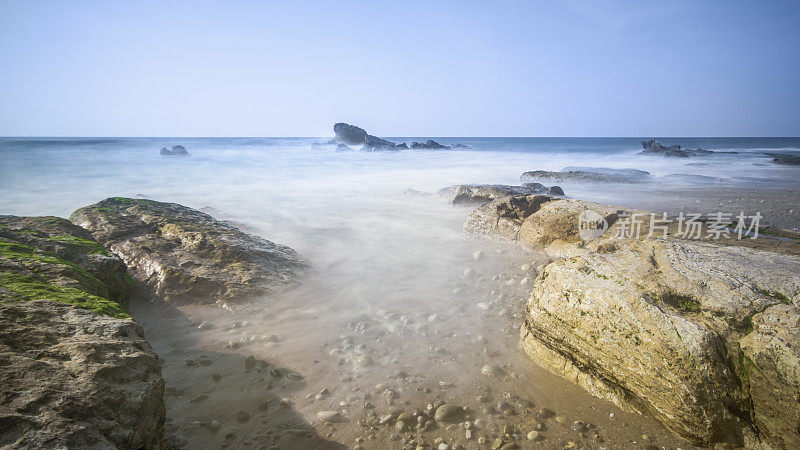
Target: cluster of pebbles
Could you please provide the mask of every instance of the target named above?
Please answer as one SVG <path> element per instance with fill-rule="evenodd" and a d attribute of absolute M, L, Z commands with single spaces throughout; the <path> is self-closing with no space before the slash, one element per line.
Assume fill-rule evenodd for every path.
<path fill-rule="evenodd" d="M 293 372 L 252 356 L 272 353 L 291 343 L 276 335 L 262 332 L 274 318 L 272 312 L 223 323 L 219 321 L 194 323 L 201 333 L 212 332 L 225 337 L 220 350 L 244 356 L 244 379 L 261 386 L 271 399 L 258 403 L 257 408 L 230 411 L 182 426 L 183 434 L 193 426 L 210 432 L 212 437 L 222 436 L 221 447 L 251 446 L 266 449 L 284 448 L 290 438 L 294 448 L 315 447 L 303 440 L 315 435 L 327 443 L 339 442 L 355 449 L 380 448 L 429 449 L 490 448 L 494 450 L 543 446 L 554 448 L 603 448 L 602 429 L 531 395 L 525 387 L 529 381 L 517 358 L 526 358 L 518 351 L 518 337 L 527 298 L 542 264 L 548 262 L 544 256 L 507 264 L 505 271 L 490 276 L 481 265 L 488 257 L 503 261 L 503 255 L 474 253 L 471 264 L 454 273 L 445 292 L 446 301 L 432 302 L 429 309 L 384 303 L 374 310 L 336 319 L 329 325 L 338 335 L 320 342 L 317 353 L 310 342 L 304 352 L 314 352 L 315 362 L 328 368 L 318 374 Z M 298 410 L 306 421 L 276 429 L 269 416 Z M 225 383 L 224 376 L 213 369 L 207 357 L 185 359 L 186 368 L 208 369 L 215 383 Z M 207 394 L 188 395 L 169 387 L 166 398 L 179 397 L 190 403 L 209 402 Z M 175 447 L 191 447 L 181 432 L 181 428 L 167 424 Z M 643 436 L 636 448 L 648 448 L 650 437 Z M 260 430 L 248 437 L 258 422 Z"/>

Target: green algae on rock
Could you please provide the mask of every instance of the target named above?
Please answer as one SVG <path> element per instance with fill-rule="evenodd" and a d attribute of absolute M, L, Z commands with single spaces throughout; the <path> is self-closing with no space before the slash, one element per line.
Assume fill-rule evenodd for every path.
<path fill-rule="evenodd" d="M 120 318 L 129 318 L 126 309 L 133 283 L 122 260 L 103 249 L 86 231 L 64 219 L 55 217 L 30 217 L 0 216 L 0 298 L 5 302 L 39 300 L 43 299 L 77 306 L 104 315 Z"/>
<path fill-rule="evenodd" d="M 95 239 L 123 259 L 136 279 L 153 290 L 156 296 L 172 304 L 214 303 L 229 308 L 245 305 L 254 299 L 274 293 L 296 283 L 308 266 L 301 256 L 292 249 L 243 232 L 231 224 L 218 220 L 207 214 L 178 204 L 119 197 L 114 197 L 77 210 L 70 217 L 71 222 L 88 230 Z"/>
<path fill-rule="evenodd" d="M 159 449 L 169 446 L 164 437 L 165 411 L 163 401 L 164 384 L 157 355 L 145 340 L 141 327 L 125 312 L 133 282 L 122 260 L 104 249 L 84 230 L 61 218 L 0 216 L 0 375 L 1 423 L 0 446 L 18 448 L 88 448 Z"/>

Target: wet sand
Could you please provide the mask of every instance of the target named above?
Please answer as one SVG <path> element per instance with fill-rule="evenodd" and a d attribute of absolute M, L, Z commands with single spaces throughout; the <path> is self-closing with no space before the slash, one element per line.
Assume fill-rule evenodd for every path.
<path fill-rule="evenodd" d="M 460 237 L 461 222 L 469 210 L 449 208 L 445 218 L 420 236 L 409 236 L 402 225 L 384 232 L 385 248 L 372 245 L 367 236 L 355 235 L 345 242 L 362 246 L 330 263 L 319 265 L 302 285 L 237 314 L 209 306 L 172 307 L 162 303 L 134 302 L 133 314 L 163 361 L 169 436 L 178 448 L 416 448 L 420 443 L 436 449 L 442 442 L 453 447 L 491 448 L 494 439 L 507 433 L 522 447 L 564 448 L 565 444 L 588 448 L 693 448 L 650 417 L 624 411 L 539 368 L 519 349 L 519 333 L 527 297 L 540 265 L 548 259 L 514 244 L 467 240 Z M 435 423 L 431 409 L 442 403 L 466 408 L 454 423 Z M 399 413 L 412 414 L 403 431 L 396 428 Z M 449 251 L 441 252 L 430 243 L 439 238 Z M 403 247 L 413 247 L 408 255 L 398 254 Z M 420 223 L 431 224 L 431 217 L 422 217 Z M 527 440 L 530 432 L 539 433 L 535 440 Z M 410 228 L 419 229 L 412 218 Z"/>

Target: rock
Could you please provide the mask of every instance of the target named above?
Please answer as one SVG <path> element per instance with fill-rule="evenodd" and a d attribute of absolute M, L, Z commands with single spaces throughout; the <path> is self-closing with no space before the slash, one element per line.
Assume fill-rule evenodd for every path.
<path fill-rule="evenodd" d="M 639 154 L 656 155 L 667 157 L 679 157 L 681 158 L 695 156 L 703 156 L 718 153 L 738 153 L 736 152 L 716 152 L 700 149 L 682 149 L 680 145 L 664 146 L 654 139 L 643 141 L 642 142 L 643 151 Z"/>
<path fill-rule="evenodd" d="M 181 145 L 173 146 L 171 150 L 165 147 L 161 147 L 160 154 L 165 156 L 180 155 L 185 156 L 189 154 L 185 148 Z"/>
<path fill-rule="evenodd" d="M 609 183 L 637 183 L 651 181 L 652 177 L 649 172 L 632 169 L 618 169 L 583 167 L 567 167 L 558 172 L 537 170 L 523 173 L 520 178 L 521 182 L 543 181 L 568 182 Z"/>
<path fill-rule="evenodd" d="M 465 412 L 463 408 L 458 406 L 445 404 L 438 407 L 437 408 L 434 415 L 434 419 L 436 422 L 451 423 L 455 423 L 463 420 Z"/>
<path fill-rule="evenodd" d="M 209 429 L 210 431 L 215 432 L 219 430 L 221 425 L 219 421 L 215 420 L 212 420 L 209 424 Z"/>
<path fill-rule="evenodd" d="M 368 133 L 363 129 L 356 126 L 344 123 L 334 123 L 335 141 L 350 145 L 357 145 L 364 144 Z"/>
<path fill-rule="evenodd" d="M 339 143 L 336 147 L 336 152 L 353 152 L 354 150 L 345 144 L 341 143 Z"/>
<path fill-rule="evenodd" d="M 208 322 L 203 321 L 198 327 L 199 330 L 204 330 L 202 331 L 210 330 L 214 328 L 214 325 Z"/>
<path fill-rule="evenodd" d="M 457 185 L 439 190 L 439 194 L 447 196 L 451 205 L 478 205 L 490 203 L 492 201 L 506 197 L 511 195 L 516 196 L 525 195 L 544 194 L 552 189 L 538 183 L 528 183 L 521 186 L 497 185 Z"/>
<path fill-rule="evenodd" d="M 64 219 L 55 217 L 32 217 L 0 216 L 0 293 L 5 299 L 21 301 L 41 298 L 73 305 L 105 315 L 120 318 L 129 318 L 126 309 L 133 283 L 122 260 L 106 250 L 85 230 Z"/>
<path fill-rule="evenodd" d="M 256 364 L 256 360 L 255 360 L 254 356 L 251 355 L 246 358 L 244 362 L 244 366 L 246 371 L 249 371 L 255 368 Z"/>
<path fill-rule="evenodd" d="M 401 144 L 397 144 L 395 147 L 396 150 L 405 150 L 409 149 L 408 145 L 405 143 L 399 143 Z"/>
<path fill-rule="evenodd" d="M 368 135 L 363 147 L 362 146 L 361 151 L 382 151 L 391 150 L 395 151 L 398 150 L 395 143 L 374 136 Z"/>
<path fill-rule="evenodd" d="M 242 305 L 253 299 L 276 292 L 297 282 L 307 267 L 307 263 L 292 249 L 243 232 L 233 226 L 193 209 L 176 204 L 137 199 L 114 197 L 75 211 L 70 218 L 72 222 L 89 230 L 93 237 L 123 259 L 136 279 L 166 301 L 177 305 L 195 303 L 216 303 L 224 308 Z"/>
<path fill-rule="evenodd" d="M 774 408 L 796 412 L 782 401 L 800 395 L 800 378 L 792 378 L 789 373 L 800 373 L 800 347 L 791 343 L 792 328 L 800 318 L 800 310 L 795 306 L 800 280 L 798 257 L 743 247 L 669 238 L 617 240 L 612 254 L 595 251 L 612 238 L 607 235 L 585 244 L 578 235 L 576 215 L 587 203 L 570 200 L 551 201 L 525 219 L 518 238 L 531 246 L 543 248 L 552 256 L 568 257 L 545 266 L 528 301 L 525 323 L 521 331 L 524 350 L 542 366 L 573 381 L 596 396 L 605 398 L 627 409 L 652 413 L 672 430 L 699 444 L 710 445 L 719 441 L 742 446 L 741 435 L 756 429 L 741 418 L 752 417 L 761 438 L 775 447 L 794 447 L 800 444 L 795 414 L 777 414 Z M 592 205 L 592 209 L 614 223 L 615 208 Z M 768 332 L 760 333 L 757 323 L 764 323 Z M 776 340 L 772 337 L 783 334 L 788 338 Z M 756 342 L 772 342 L 759 348 Z M 780 319 L 769 319 L 774 312 Z"/>
<path fill-rule="evenodd" d="M 534 430 L 535 431 L 530 431 L 527 435 L 527 439 L 532 441 L 536 441 L 539 440 L 540 437 L 539 432 Z"/>
<path fill-rule="evenodd" d="M 547 203 L 556 200 L 556 198 L 543 195 L 531 195 L 529 196 L 515 196 L 498 198 L 474 210 L 467 218 L 464 225 L 464 233 L 467 235 L 488 237 L 497 239 L 516 240 L 521 226 L 524 220 Z"/>
<path fill-rule="evenodd" d="M 800 358 L 798 293 L 800 289 L 800 257 L 736 245 L 659 237 L 614 239 L 621 215 L 638 211 L 581 201 L 551 199 L 531 205 L 529 197 L 510 197 L 476 209 L 465 222 L 465 232 L 495 236 L 517 239 L 558 259 L 542 269 L 528 301 L 521 334 L 523 350 L 544 367 L 576 383 L 594 395 L 609 400 L 626 409 L 653 414 L 670 429 L 700 445 L 723 443 L 738 446 L 759 440 L 779 449 L 799 447 L 798 412 L 794 399 L 800 397 L 800 376 Z M 609 225 L 606 233 L 588 242 L 580 238 L 579 217 L 589 209 Z M 500 226 L 502 205 L 513 200 L 532 207 L 516 209 L 512 226 Z"/>
<path fill-rule="evenodd" d="M 564 196 L 565 194 L 563 190 L 560 186 L 550 186 L 547 191 L 547 195 L 556 196 Z"/>
<path fill-rule="evenodd" d="M 241 410 L 236 413 L 236 418 L 238 422 L 243 423 L 249 421 L 250 417 L 250 413 L 247 411 Z"/>
<path fill-rule="evenodd" d="M 2 446 L 13 448 L 167 448 L 164 434 L 165 410 L 163 400 L 164 384 L 157 355 L 145 340 L 140 326 L 132 320 L 113 317 L 54 300 L 8 301 L 5 280 L 0 287 L 0 380 Z M 45 293 L 37 298 L 48 298 Z"/>
<path fill-rule="evenodd" d="M 318 412 L 318 419 L 328 422 L 333 423 L 345 422 L 346 420 L 341 414 L 340 412 L 331 410 L 322 411 Z"/>
<path fill-rule="evenodd" d="M 413 142 L 410 146 L 411 149 L 451 149 L 450 146 L 443 145 L 430 139 L 425 142 L 426 143 Z"/>
<path fill-rule="evenodd" d="M 358 127 L 344 123 L 337 123 L 334 125 L 335 141 L 345 144 L 352 145 L 363 145 L 361 151 L 395 150 L 396 144 L 392 142 L 367 134 L 365 130 Z"/>
<path fill-rule="evenodd" d="M 484 365 L 481 370 L 481 374 L 488 377 L 494 377 L 501 376 L 505 372 L 501 368 L 495 365 Z"/>
<path fill-rule="evenodd" d="M 766 153 L 766 155 L 772 158 L 774 163 L 784 165 L 800 165 L 800 155 L 796 154 L 776 153 Z"/>

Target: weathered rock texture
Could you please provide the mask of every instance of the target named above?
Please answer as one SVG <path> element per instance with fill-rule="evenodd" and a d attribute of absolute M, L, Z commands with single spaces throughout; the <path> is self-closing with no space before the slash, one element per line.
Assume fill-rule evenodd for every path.
<path fill-rule="evenodd" d="M 155 291 L 157 296 L 172 304 L 215 303 L 224 307 L 233 307 L 247 304 L 254 298 L 274 293 L 298 281 L 307 266 L 306 262 L 292 249 L 243 232 L 231 224 L 217 220 L 202 212 L 177 204 L 117 197 L 104 200 L 96 204 L 76 210 L 69 218 L 72 222 L 90 231 L 95 239 L 123 259 L 136 279 Z"/>
<path fill-rule="evenodd" d="M 21 303 L 0 301 L 0 407 L 0 446 L 18 448 L 165 448 L 164 435 L 165 412 L 163 398 L 164 385 L 157 356 L 143 337 L 141 327 L 130 319 L 117 319 L 72 306 L 45 300 L 35 300 Z"/>
<path fill-rule="evenodd" d="M 0 448 L 165 448 L 164 427 L 163 381 L 157 356 L 142 335 L 142 330 L 128 315 L 122 305 L 127 303 L 132 280 L 127 276 L 124 263 L 92 240 L 86 231 L 61 218 L 1 216 L 0 221 L 0 381 Z"/>
<path fill-rule="evenodd" d="M 642 212 L 586 202 L 530 196 L 498 199 L 472 213 L 465 223 L 465 232 L 519 240 L 560 259 L 546 266 L 539 276 L 527 304 L 526 319 L 521 331 L 523 349 L 542 366 L 575 382 L 593 394 L 631 410 L 650 413 L 674 431 L 699 444 L 708 445 L 721 442 L 752 447 L 764 444 L 777 448 L 800 448 L 800 308 L 800 257 L 739 246 L 647 235 L 647 222 L 641 238 L 614 239 L 625 215 Z M 593 210 L 611 224 L 604 236 L 586 243 L 578 235 L 578 215 L 585 209 Z"/>
<path fill-rule="evenodd" d="M 497 199 L 513 195 L 518 196 L 523 195 L 546 194 L 564 196 L 563 190 L 557 186 L 547 187 L 539 183 L 527 183 L 521 186 L 499 185 L 457 185 L 441 189 L 437 193 L 447 196 L 451 204 L 456 205 L 468 205 L 485 204 Z"/>

